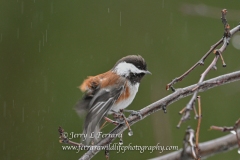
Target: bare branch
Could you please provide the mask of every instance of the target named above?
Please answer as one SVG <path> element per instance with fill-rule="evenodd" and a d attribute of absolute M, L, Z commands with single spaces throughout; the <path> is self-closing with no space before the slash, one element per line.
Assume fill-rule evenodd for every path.
<path fill-rule="evenodd" d="M 134 115 L 130 115 L 127 119 L 130 126 L 140 121 L 157 111 L 162 109 L 162 107 L 166 107 L 171 104 L 183 98 L 191 95 L 194 93 L 193 89 L 197 87 L 196 91 L 201 92 L 203 92 L 212 88 L 219 86 L 236 81 L 240 80 L 240 71 L 236 71 L 236 72 L 231 73 L 220 76 L 203 82 L 200 84 L 195 84 L 184 88 L 178 89 L 176 91 L 169 95 L 145 107 L 139 111 L 139 113 L 142 117 L 142 119 L 138 116 Z M 114 134 L 115 135 L 123 133 L 128 127 L 124 124 L 121 124 L 111 131 L 110 134 Z M 81 160 L 85 160 L 90 159 L 100 151 L 96 149 L 94 150 L 90 150 L 85 153 L 80 159 Z M 107 137 L 103 139 L 96 145 L 99 146 L 105 146 L 112 142 L 117 137 Z"/>
<path fill-rule="evenodd" d="M 185 120 L 189 119 L 190 115 L 190 111 L 191 111 L 195 102 L 198 92 L 197 90 L 196 90 L 198 86 L 197 87 L 193 89 L 195 91 L 191 99 L 185 108 L 187 108 L 184 111 L 183 116 L 181 118 L 180 122 L 187 121 Z M 201 84 L 202 83 L 206 76 L 213 67 L 215 66 L 217 61 L 219 57 L 219 54 L 216 54 L 215 57 L 212 62 L 204 72 L 202 73 L 199 81 L 198 84 Z M 224 38 L 224 42 L 222 46 L 218 51 L 217 49 L 217 52 L 222 53 L 224 51 L 228 44 L 227 38 Z M 181 123 L 179 123 L 177 127 L 180 127 Z"/>
<path fill-rule="evenodd" d="M 183 149 L 181 155 L 181 159 L 185 159 L 189 156 L 187 152 L 188 146 L 189 148 L 190 146 L 192 155 L 195 160 L 200 160 L 199 150 L 200 152 L 199 145 L 199 134 L 201 122 L 201 116 L 202 118 L 201 111 L 201 103 L 200 96 L 197 96 L 198 102 L 198 114 L 196 112 L 196 115 L 199 115 L 198 118 L 198 123 L 195 136 L 194 135 L 194 130 L 189 127 L 187 128 L 184 139 L 183 144 Z M 195 140 L 196 137 L 196 142 Z"/>
<path fill-rule="evenodd" d="M 210 129 L 212 130 L 216 130 L 224 132 L 229 132 L 234 130 L 234 127 L 230 126 L 232 127 L 223 127 L 215 126 L 211 126 Z"/>
<path fill-rule="evenodd" d="M 213 52 L 213 50 L 223 42 L 223 38 L 221 38 L 218 42 L 211 46 L 208 52 L 195 64 L 188 70 L 185 73 L 178 77 L 174 79 L 168 84 L 167 83 L 166 90 L 170 90 L 168 89 L 170 88 L 176 83 L 183 80 L 187 75 L 199 65 L 204 65 L 204 62 L 207 57 Z"/>
<path fill-rule="evenodd" d="M 199 114 L 198 119 L 198 123 L 196 131 L 196 137 L 195 135 L 196 139 L 196 143 L 195 141 L 196 146 L 195 150 L 198 160 L 200 156 L 199 153 L 200 150 L 199 145 L 199 135 L 201 123 L 202 116 L 201 109 L 201 100 L 200 96 L 197 97 L 198 101 L 198 116 Z"/>
<path fill-rule="evenodd" d="M 60 126 L 59 125 L 58 131 L 60 135 L 59 140 L 60 138 L 59 142 L 61 143 L 70 144 L 76 146 L 84 146 L 80 143 L 77 143 L 69 140 L 65 134 L 64 129 Z"/>
<path fill-rule="evenodd" d="M 224 152 L 237 148 L 238 145 L 237 144 L 236 138 L 234 134 L 230 134 L 216 139 L 215 139 L 205 142 L 199 144 L 200 151 L 201 157 L 205 159 L 206 158 L 216 154 Z M 162 156 L 151 159 L 152 160 L 156 160 L 181 159 L 181 157 L 182 149 Z M 183 160 L 192 160 L 192 156 L 191 149 L 189 146 L 186 151 L 186 153 L 189 155 Z M 238 134 L 240 137 L 240 132 Z"/>
<path fill-rule="evenodd" d="M 226 17 L 227 11 L 228 10 L 224 9 L 220 12 L 222 12 L 222 17 L 221 17 L 223 25 L 224 25 L 224 34 L 223 38 L 221 38 L 218 42 L 211 46 L 208 52 L 195 64 L 188 70 L 185 73 L 178 77 L 172 80 L 171 82 L 167 84 L 166 89 L 167 90 L 169 90 L 169 88 L 173 88 L 173 85 L 178 82 L 185 78 L 185 77 L 199 65 L 203 65 L 205 60 L 214 50 L 215 49 L 223 42 L 224 42 L 224 38 L 226 38 L 227 46 L 229 43 L 230 37 L 234 34 L 239 31 L 239 25 L 233 29 L 231 30 L 230 31 L 230 26 L 227 21 Z M 220 52 L 222 53 L 224 51 L 226 47 L 225 45 L 225 48 L 221 48 L 224 49 Z M 226 66 L 224 63 L 223 64 L 223 66 Z"/>
<path fill-rule="evenodd" d="M 238 129 L 237 129 L 240 125 L 240 119 L 238 119 L 235 124 L 234 127 L 236 133 L 236 137 L 238 141 L 238 146 L 240 151 L 240 136 L 238 136 Z"/>
<path fill-rule="evenodd" d="M 210 129 L 214 130 L 218 130 L 224 132 L 231 132 L 237 135 L 236 136 L 238 142 L 239 150 L 240 148 L 240 139 L 237 132 L 238 132 L 238 128 L 240 125 L 240 119 L 239 119 L 235 122 L 234 126 L 228 127 L 223 127 L 215 126 L 211 126 Z"/>
<path fill-rule="evenodd" d="M 224 25 L 224 36 L 222 40 L 223 40 L 223 44 L 220 49 L 214 50 L 215 56 L 212 62 L 203 73 L 202 73 L 198 83 L 202 83 L 206 76 L 209 72 L 211 69 L 216 68 L 216 64 L 219 58 L 220 57 L 222 61 L 223 65 L 223 67 L 226 67 L 226 63 L 224 61 L 222 54 L 223 52 L 227 47 L 229 43 L 231 35 L 235 33 L 236 33 L 235 30 L 236 27 L 230 31 L 229 32 L 230 27 L 228 23 L 227 22 L 226 16 L 227 10 L 225 9 L 222 10 L 222 15 L 221 20 L 222 18 L 222 22 Z M 192 97 L 188 104 L 186 106 L 183 112 L 181 112 L 182 114 L 182 116 L 179 123 L 178 123 L 177 127 L 180 127 L 181 123 L 189 119 L 190 117 L 190 111 L 194 108 L 195 102 L 198 92 L 199 91 L 195 91 L 195 92 Z M 169 87 L 169 83 L 167 86 Z M 173 88 L 173 86 L 170 87 Z M 195 87 L 194 91 L 196 89 Z M 238 30 L 239 32 L 239 27 Z M 170 84 L 172 85 L 171 82 Z"/>
<path fill-rule="evenodd" d="M 227 10 L 228 9 L 224 9 L 221 11 L 222 15 L 221 19 L 223 24 L 224 24 L 224 29 L 225 27 L 228 23 L 226 18 Z"/>
<path fill-rule="evenodd" d="M 229 31 L 230 27 L 230 26 L 227 21 L 226 17 L 227 13 L 227 9 L 224 9 L 221 11 L 222 15 L 221 19 L 224 26 L 224 32 L 225 30 L 224 35 L 224 37 L 230 37 L 231 35 Z"/>
<path fill-rule="evenodd" d="M 191 153 L 193 158 L 196 159 L 198 158 L 198 156 L 195 151 L 195 141 L 194 130 L 189 127 L 188 127 L 185 134 L 183 143 L 183 147 L 181 155 L 181 159 L 185 159 L 189 157 L 189 153 L 187 152 L 189 147 L 191 148 Z"/>

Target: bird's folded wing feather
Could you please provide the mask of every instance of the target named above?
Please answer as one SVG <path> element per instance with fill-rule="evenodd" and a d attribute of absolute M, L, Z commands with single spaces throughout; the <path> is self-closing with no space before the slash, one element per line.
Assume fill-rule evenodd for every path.
<path fill-rule="evenodd" d="M 95 136 L 94 139 L 95 142 L 98 140 L 95 138 L 99 131 L 99 124 L 103 117 L 111 110 L 112 106 L 116 101 L 124 90 L 124 84 L 119 86 L 122 86 L 117 88 L 115 88 L 110 90 L 108 89 L 100 89 L 94 96 L 89 104 L 90 109 L 87 115 L 84 125 L 84 129 L 83 133 L 87 135 L 88 138 L 87 138 L 85 143 L 87 144 L 91 141 L 90 136 Z"/>

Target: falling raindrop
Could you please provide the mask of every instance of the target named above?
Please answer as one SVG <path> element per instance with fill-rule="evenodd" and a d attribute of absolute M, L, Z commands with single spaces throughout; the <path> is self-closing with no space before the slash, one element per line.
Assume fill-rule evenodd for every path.
<path fill-rule="evenodd" d="M 233 133 L 232 134 L 236 135 L 236 131 L 233 130 L 229 132 Z"/>
<path fill-rule="evenodd" d="M 39 54 L 41 50 L 41 41 L 39 41 Z"/>
<path fill-rule="evenodd" d="M 44 37 L 44 33 L 43 35 L 43 44 L 42 44 L 44 47 L 44 39 L 45 41 Z"/>
<path fill-rule="evenodd" d="M 120 13 L 120 27 L 121 25 L 121 11 Z"/>
<path fill-rule="evenodd" d="M 46 76 L 44 76 L 44 93 L 47 93 L 48 91 L 48 80 Z"/>
<path fill-rule="evenodd" d="M 24 1 L 22 1 L 21 6 L 21 12 L 23 15 L 24 7 Z"/>
<path fill-rule="evenodd" d="M 53 14 L 53 0 L 51 3 L 51 14 Z"/>
<path fill-rule="evenodd" d="M 34 0 L 34 4 L 35 2 L 35 0 Z"/>
<path fill-rule="evenodd" d="M 173 13 L 170 13 L 170 25 L 174 24 L 173 23 Z"/>
<path fill-rule="evenodd" d="M 4 102 L 3 111 L 3 117 L 6 117 L 6 102 Z"/>
<path fill-rule="evenodd" d="M 24 122 L 24 106 L 22 109 L 22 122 Z"/>
<path fill-rule="evenodd" d="M 129 136 L 132 136 L 133 135 L 133 131 L 130 129 L 128 133 Z"/>
<path fill-rule="evenodd" d="M 185 34 L 189 33 L 188 32 L 188 26 L 187 22 L 185 22 L 184 33 Z"/>
<path fill-rule="evenodd" d="M 13 108 L 15 108 L 14 103 L 14 99 L 13 102 Z"/>
<path fill-rule="evenodd" d="M 3 37 L 1 32 L 1 35 L 0 42 L 2 42 L 2 37 Z"/>
<path fill-rule="evenodd" d="M 17 39 L 19 39 L 19 27 L 17 30 Z"/>
<path fill-rule="evenodd" d="M 119 143 L 119 145 L 123 145 L 123 141 L 122 138 L 120 138 Z"/>
<path fill-rule="evenodd" d="M 46 31 L 46 43 L 47 41 L 47 29 Z"/>
<path fill-rule="evenodd" d="M 5 150 L 5 141 L 3 139 L 3 150 Z"/>
<path fill-rule="evenodd" d="M 110 13 L 110 9 L 108 7 L 108 13 Z"/>
<path fill-rule="evenodd" d="M 162 0 L 162 8 L 164 8 L 164 0 Z"/>

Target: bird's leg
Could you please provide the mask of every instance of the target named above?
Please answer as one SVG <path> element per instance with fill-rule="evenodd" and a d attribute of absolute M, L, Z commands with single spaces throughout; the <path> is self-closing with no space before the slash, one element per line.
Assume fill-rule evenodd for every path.
<path fill-rule="evenodd" d="M 125 119 L 124 120 L 123 114 L 121 110 L 118 112 L 117 112 L 113 110 L 110 111 L 114 113 L 112 114 L 114 118 L 116 121 L 117 122 L 119 123 L 117 124 L 123 124 Z"/>
<path fill-rule="evenodd" d="M 133 133 L 128 122 L 126 117 L 123 113 L 123 111 L 126 111 L 122 109 L 120 109 L 119 112 L 117 112 L 113 110 L 110 111 L 113 112 L 113 115 L 116 120 L 117 118 L 117 121 L 114 121 L 106 117 L 104 117 L 106 121 L 107 121 L 116 125 L 119 124 L 123 124 L 125 121 L 125 123 L 127 126 L 129 130 L 129 131 L 128 135 L 131 136 L 133 135 Z M 136 112 L 137 114 L 137 111 L 133 112 L 135 113 Z"/>
<path fill-rule="evenodd" d="M 101 127 L 100 126 L 100 130 L 105 126 L 107 122 L 111 123 L 115 125 L 123 124 L 125 120 L 125 124 L 126 122 L 126 120 L 124 119 L 126 119 L 122 112 L 122 110 L 118 112 L 117 112 L 113 110 L 110 110 L 113 112 L 113 116 L 115 120 L 115 121 L 107 117 L 104 117 L 105 121 Z"/>
<path fill-rule="evenodd" d="M 141 115 L 140 111 L 130 110 L 123 110 L 124 112 L 128 112 L 132 115 L 136 115 L 140 117 L 140 119 L 142 119 L 142 115 Z"/>
<path fill-rule="evenodd" d="M 102 130 L 106 124 L 107 122 L 111 123 L 115 125 L 122 124 L 122 123 L 117 122 L 119 121 L 115 121 L 107 117 L 104 117 L 105 121 L 100 128 L 100 130 Z"/>
<path fill-rule="evenodd" d="M 113 113 L 115 119 L 117 119 L 118 123 L 119 121 L 121 125 L 123 122 L 121 121 L 125 121 L 126 125 L 128 126 L 129 130 L 131 130 L 130 125 L 129 125 L 125 115 L 123 113 L 123 109 L 120 109 L 119 112 L 117 112 L 113 110 L 111 110 Z"/>
<path fill-rule="evenodd" d="M 105 121 L 105 123 L 110 122 L 108 123 L 113 123 L 115 125 L 122 124 L 117 121 L 115 121 L 107 117 L 104 117 Z"/>
<path fill-rule="evenodd" d="M 132 131 L 126 117 L 123 113 L 123 109 L 120 109 L 120 113 L 121 112 L 127 126 L 129 130 L 129 132 L 133 132 Z"/>
<path fill-rule="evenodd" d="M 120 118 L 123 118 L 125 122 L 125 123 L 127 126 L 129 130 L 129 134 L 128 132 L 129 136 L 133 135 L 133 133 L 128 122 L 126 117 L 123 113 L 123 109 L 120 109 L 119 112 L 118 112 L 112 110 L 113 113 L 114 111 L 115 115 L 117 113 L 117 118 L 119 118 L 121 120 Z"/>

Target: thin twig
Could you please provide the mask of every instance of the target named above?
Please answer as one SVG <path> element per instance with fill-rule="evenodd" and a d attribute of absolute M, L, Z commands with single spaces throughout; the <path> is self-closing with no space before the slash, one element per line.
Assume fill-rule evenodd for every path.
<path fill-rule="evenodd" d="M 190 111 L 192 110 L 192 106 L 194 105 L 198 92 L 197 90 L 198 86 L 195 86 L 197 87 L 193 89 L 194 93 L 191 99 L 188 104 L 187 104 L 185 108 L 187 108 L 183 111 L 185 112 L 182 116 L 180 121 L 183 122 L 189 119 L 190 117 Z M 202 73 L 199 81 L 198 84 L 201 84 L 205 78 L 206 76 L 209 72 L 216 64 L 217 61 L 219 57 L 219 55 L 215 55 L 215 57 L 212 62 L 204 72 Z M 226 41 L 225 40 L 223 45 L 219 50 L 221 49 L 222 51 L 227 45 Z M 178 127 L 180 127 L 179 125 Z"/>
<path fill-rule="evenodd" d="M 229 151 L 234 149 L 238 147 L 235 136 L 236 135 L 231 134 L 218 138 L 205 142 L 199 144 L 199 148 L 201 148 L 200 153 L 202 158 L 207 159 L 207 158 L 216 154 Z M 158 157 L 157 157 L 150 160 L 167 160 L 165 159 L 174 160 L 172 159 L 177 160 L 181 159 L 183 149 L 180 149 L 180 150 Z M 186 153 L 187 154 L 184 160 L 192 160 L 192 158 L 191 147 L 187 148 Z M 240 137 L 240 133 L 239 131 L 239 135 Z"/>
<path fill-rule="evenodd" d="M 197 159 L 197 155 L 198 156 L 195 151 L 195 143 L 194 130 L 192 128 L 188 127 L 185 133 L 183 144 L 183 149 L 181 155 L 181 159 L 186 159 L 184 158 L 188 157 L 188 155 L 187 150 L 189 146 L 191 148 L 191 152 L 194 159 Z"/>
<path fill-rule="evenodd" d="M 222 58 L 223 67 L 226 67 L 226 63 L 224 61 L 222 54 L 223 52 L 226 48 L 229 43 L 231 35 L 235 33 L 233 28 L 231 31 L 229 31 L 230 27 L 227 22 L 226 17 L 227 10 L 225 9 L 223 10 L 222 11 L 222 22 L 224 25 L 225 30 L 223 40 L 223 44 L 220 49 L 214 51 L 215 55 L 215 56 L 212 62 L 203 73 L 202 73 L 198 83 L 202 83 L 206 76 L 209 72 L 211 69 L 216 68 L 216 64 L 220 56 L 221 60 Z M 189 119 L 190 117 L 190 112 L 192 109 L 194 105 L 198 92 L 196 89 L 197 89 L 197 87 L 193 89 L 196 90 L 188 104 L 186 106 L 183 114 L 177 127 L 180 127 L 181 123 Z"/>
<path fill-rule="evenodd" d="M 219 50 L 215 50 L 214 53 L 214 54 L 218 54 L 220 57 L 221 58 L 223 67 L 226 67 L 226 64 L 223 57 L 221 52 Z"/>
<path fill-rule="evenodd" d="M 226 17 L 227 13 L 227 9 L 224 9 L 221 11 L 222 15 L 221 19 L 223 24 L 224 24 L 224 29 L 225 27 L 228 23 Z"/>
<path fill-rule="evenodd" d="M 59 125 L 58 131 L 60 135 L 59 140 L 60 138 L 59 142 L 61 143 L 70 144 L 76 146 L 83 146 L 83 144 L 74 142 L 69 140 L 67 136 L 65 134 L 64 129 L 60 126 Z"/>
<path fill-rule="evenodd" d="M 230 37 L 231 35 L 229 31 L 230 30 L 230 26 L 227 21 L 226 17 L 227 13 L 227 9 L 224 9 L 221 11 L 222 15 L 221 19 L 224 26 L 224 32 L 225 30 L 224 35 L 224 37 Z"/>
<path fill-rule="evenodd" d="M 195 118 L 196 120 L 199 116 L 196 110 L 195 104 L 193 107 L 195 115 Z"/>
<path fill-rule="evenodd" d="M 145 107 L 139 111 L 139 114 L 143 117 L 141 118 L 138 116 L 134 115 L 130 115 L 128 118 L 128 122 L 130 126 L 142 120 L 157 111 L 161 110 L 164 105 L 166 107 L 182 98 L 192 95 L 195 92 L 191 90 L 197 86 L 198 86 L 197 91 L 202 92 L 203 92 L 212 88 L 219 86 L 236 81 L 240 80 L 240 71 L 238 71 L 231 73 L 227 74 L 208 80 L 205 81 L 200 84 L 195 84 L 184 88 L 178 89 L 176 91 L 169 95 Z M 118 134 L 122 134 L 127 128 L 126 124 L 121 124 L 113 129 L 109 134 L 117 135 Z M 80 159 L 81 160 L 86 160 L 90 159 L 94 156 L 100 151 L 96 149 L 94 149 L 86 152 Z M 115 135 L 114 137 L 109 136 L 103 139 L 98 142 L 97 146 L 105 146 L 112 142 L 112 141 L 116 139 Z"/>
<path fill-rule="evenodd" d="M 221 38 L 218 42 L 211 46 L 208 52 L 195 64 L 188 70 L 185 73 L 178 77 L 174 79 L 168 84 L 167 83 L 166 90 L 170 90 L 168 89 L 174 86 L 173 85 L 180 81 L 181 81 L 191 72 L 199 65 L 204 65 L 204 62 L 207 57 L 213 52 L 213 50 L 223 42 L 223 38 Z"/>
<path fill-rule="evenodd" d="M 224 9 L 220 12 L 222 12 L 222 18 L 221 16 L 222 22 L 224 25 L 224 30 L 225 30 L 223 38 L 221 38 L 218 42 L 211 46 L 208 52 L 195 64 L 188 70 L 185 73 L 178 77 L 174 79 L 169 83 L 167 84 L 166 89 L 167 90 L 169 90 L 169 88 L 173 87 L 174 84 L 182 80 L 183 79 L 199 65 L 204 65 L 204 62 L 206 58 L 211 54 L 209 53 L 212 53 L 216 47 L 220 45 L 223 41 L 224 36 L 225 37 L 229 37 L 234 33 L 231 33 L 230 29 L 230 25 L 228 23 L 226 17 L 227 11 L 228 10 Z"/>
<path fill-rule="evenodd" d="M 196 156 L 197 154 L 198 159 L 200 159 L 199 156 L 200 158 L 199 151 L 200 151 L 199 146 L 199 137 L 201 122 L 202 117 L 201 108 L 201 100 L 200 96 L 197 97 L 198 101 L 198 115 L 199 115 L 198 119 L 198 123 L 196 131 L 196 137 L 195 135 L 196 139 L 196 144 L 195 142 L 196 146 L 196 151 L 195 149 L 196 152 Z"/>
<path fill-rule="evenodd" d="M 210 129 L 215 130 L 216 130 L 224 132 L 233 132 L 231 131 L 235 132 L 239 148 L 240 150 L 240 141 L 237 131 L 238 133 L 238 128 L 240 125 L 240 118 L 235 122 L 234 126 L 228 127 L 224 126 L 224 127 L 215 126 L 211 126 Z"/>
<path fill-rule="evenodd" d="M 210 129 L 211 130 L 216 130 L 224 132 L 229 132 L 234 130 L 234 127 L 233 126 L 229 127 L 224 126 L 224 127 L 215 126 L 211 126 Z"/>

